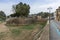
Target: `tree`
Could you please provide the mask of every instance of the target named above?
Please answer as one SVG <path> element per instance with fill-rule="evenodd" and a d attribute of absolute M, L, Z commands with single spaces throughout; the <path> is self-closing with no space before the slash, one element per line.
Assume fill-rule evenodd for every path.
<path fill-rule="evenodd" d="M 25 3 L 24 4 L 21 2 L 16 5 L 13 5 L 13 8 L 14 16 L 20 17 L 18 16 L 23 16 L 27 17 L 29 14 L 30 10 L 30 6 Z"/>
<path fill-rule="evenodd" d="M 49 14 L 48 12 L 39 12 L 37 15 L 41 16 L 42 18 L 46 18 L 50 15 Z"/>
<path fill-rule="evenodd" d="M 48 12 L 43 12 L 45 13 L 41 16 L 44 18 L 46 18 L 50 15 L 49 14 Z"/>
<path fill-rule="evenodd" d="M 44 12 L 40 12 L 36 15 L 41 16 L 42 16 Z"/>
<path fill-rule="evenodd" d="M 52 16 L 50 17 L 54 17 L 54 13 L 49 14 Z"/>
<path fill-rule="evenodd" d="M 5 20 L 6 18 L 6 16 L 4 12 L 2 11 L 0 11 L 0 20 Z"/>

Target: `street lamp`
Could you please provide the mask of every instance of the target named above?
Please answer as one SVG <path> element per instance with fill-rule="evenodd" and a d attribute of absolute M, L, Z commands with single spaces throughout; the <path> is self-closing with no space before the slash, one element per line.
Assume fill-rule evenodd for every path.
<path fill-rule="evenodd" d="M 49 11 L 49 25 L 50 23 L 50 17 L 51 9 L 53 8 L 50 7 L 46 9 L 50 10 Z"/>

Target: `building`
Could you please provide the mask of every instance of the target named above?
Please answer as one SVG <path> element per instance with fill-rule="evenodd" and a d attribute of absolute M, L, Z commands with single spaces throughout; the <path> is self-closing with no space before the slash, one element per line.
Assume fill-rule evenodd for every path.
<path fill-rule="evenodd" d="M 59 6 L 56 10 L 56 20 L 59 21 L 60 21 L 60 8 Z"/>

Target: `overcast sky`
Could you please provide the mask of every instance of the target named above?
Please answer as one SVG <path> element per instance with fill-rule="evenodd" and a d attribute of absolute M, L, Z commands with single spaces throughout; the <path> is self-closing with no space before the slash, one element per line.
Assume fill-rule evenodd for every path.
<path fill-rule="evenodd" d="M 50 7 L 52 7 L 52 12 L 54 12 L 60 5 L 60 0 L 0 0 L 0 10 L 4 11 L 6 14 L 6 15 L 10 15 L 12 12 L 12 5 L 14 5 L 20 2 L 26 3 L 30 5 L 31 9 L 30 10 L 30 14 L 31 14 L 37 13 L 42 11 L 46 12 L 44 11 L 48 12 L 47 8 Z"/>

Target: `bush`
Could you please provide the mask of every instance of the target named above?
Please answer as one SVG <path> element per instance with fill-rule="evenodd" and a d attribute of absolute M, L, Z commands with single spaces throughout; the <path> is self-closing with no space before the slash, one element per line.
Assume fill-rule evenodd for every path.
<path fill-rule="evenodd" d="M 11 19 L 7 21 L 7 24 L 11 25 L 9 24 L 14 25 L 24 25 L 33 24 L 37 22 L 38 23 L 42 23 L 48 20 L 46 19 L 42 19 L 38 20 L 35 18 L 25 18 L 19 17 L 21 18 L 11 18 Z"/>
<path fill-rule="evenodd" d="M 19 25 L 21 23 L 19 19 L 18 18 L 15 18 L 8 20 L 6 24 L 10 24 Z"/>
<path fill-rule="evenodd" d="M 9 24 L 20 25 L 26 25 L 31 24 L 36 22 L 36 19 L 30 18 L 11 18 L 11 19 L 7 21 L 7 24 L 11 25 Z"/>

